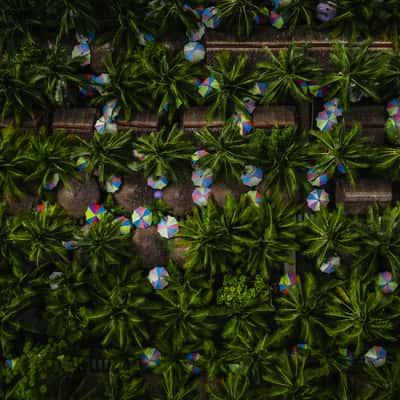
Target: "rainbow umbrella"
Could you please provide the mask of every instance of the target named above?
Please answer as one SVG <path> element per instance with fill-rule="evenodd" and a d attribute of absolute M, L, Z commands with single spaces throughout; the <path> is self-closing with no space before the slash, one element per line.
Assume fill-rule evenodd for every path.
<path fill-rule="evenodd" d="M 155 180 L 153 176 L 149 176 L 147 179 L 147 185 L 153 189 L 161 190 L 165 188 L 168 184 L 169 182 L 166 176 L 161 176 L 156 179 Z"/>
<path fill-rule="evenodd" d="M 167 216 L 162 218 L 158 224 L 157 226 L 157 230 L 160 235 L 165 238 L 168 239 L 172 238 L 175 234 L 179 232 L 179 225 L 175 217 L 169 216 L 170 215 Z"/>
<path fill-rule="evenodd" d="M 152 213 L 151 210 L 145 207 L 137 207 L 133 212 L 131 217 L 132 221 L 132 222 L 135 226 L 137 228 L 145 229 L 151 226 L 153 219 Z"/>
<path fill-rule="evenodd" d="M 15 368 L 16 363 L 16 359 L 7 359 L 6 358 L 5 363 L 6 368 L 12 369 Z"/>
<path fill-rule="evenodd" d="M 280 278 L 279 285 L 279 291 L 284 294 L 288 294 L 290 289 L 293 289 L 297 284 L 297 276 L 296 274 L 288 273 L 289 274 L 285 274 Z"/>
<path fill-rule="evenodd" d="M 99 222 L 105 216 L 107 211 L 103 205 L 99 204 L 95 203 L 97 204 L 91 204 L 87 209 L 85 213 L 86 220 L 88 224 L 95 224 Z"/>
<path fill-rule="evenodd" d="M 78 244 L 77 241 L 71 240 L 69 241 L 62 241 L 62 244 L 67 251 L 71 251 L 76 249 L 78 248 Z"/>
<path fill-rule="evenodd" d="M 332 257 L 328 259 L 327 262 L 323 263 L 320 267 L 321 272 L 323 272 L 329 274 L 335 272 L 335 267 L 339 266 L 341 261 L 340 257 Z"/>
<path fill-rule="evenodd" d="M 63 273 L 59 271 L 55 271 L 49 275 L 49 285 L 51 290 L 55 290 L 57 289 L 59 285 L 58 286 L 57 280 L 58 282 L 63 275 Z"/>
<path fill-rule="evenodd" d="M 106 119 L 104 115 L 103 115 L 96 121 L 95 126 L 96 131 L 101 134 L 108 133 L 116 133 L 118 129 L 117 124 L 110 119 Z"/>
<path fill-rule="evenodd" d="M 276 11 L 272 10 L 271 10 L 269 19 L 272 26 L 278 29 L 281 29 L 284 25 L 284 20 L 281 15 L 279 15 Z"/>
<path fill-rule="evenodd" d="M 82 43 L 75 45 L 73 48 L 71 57 L 74 59 L 75 58 L 81 58 L 82 56 L 82 61 L 81 65 L 84 66 L 89 65 L 91 61 L 91 56 L 89 44 L 86 42 L 82 42 Z"/>
<path fill-rule="evenodd" d="M 203 37 L 205 33 L 206 29 L 204 24 L 200 23 L 198 23 L 198 26 L 196 30 L 187 33 L 187 37 L 188 36 L 190 42 L 195 42 L 200 41 Z"/>
<path fill-rule="evenodd" d="M 121 177 L 116 176 L 114 175 L 110 175 L 112 176 L 108 177 L 105 183 L 105 188 L 108 193 L 114 193 L 121 189 L 122 180 Z"/>
<path fill-rule="evenodd" d="M 209 95 L 212 89 L 214 89 L 218 90 L 220 87 L 219 82 L 213 77 L 208 77 L 203 82 L 202 81 L 198 87 L 198 91 L 200 95 L 204 98 Z"/>
<path fill-rule="evenodd" d="M 253 88 L 249 91 L 254 95 L 262 95 L 265 91 L 267 88 L 267 83 L 263 81 L 260 81 L 255 83 Z"/>
<path fill-rule="evenodd" d="M 265 25 L 267 23 L 267 19 L 265 15 L 261 14 L 255 14 L 254 17 L 254 21 L 256 25 Z"/>
<path fill-rule="evenodd" d="M 214 29 L 218 28 L 221 22 L 221 20 L 218 9 L 216 7 L 212 6 L 212 7 L 205 8 L 201 16 L 202 18 L 202 22 L 207 28 Z"/>
<path fill-rule="evenodd" d="M 195 366 L 196 361 L 198 361 L 201 356 L 200 357 L 200 353 L 196 352 L 192 352 L 194 353 L 190 353 L 185 356 L 185 364 L 187 368 L 188 368 L 192 375 L 199 375 L 201 372 L 201 368 Z"/>
<path fill-rule="evenodd" d="M 190 62 L 195 63 L 199 62 L 203 60 L 205 56 L 205 49 L 203 45 L 201 43 L 197 42 L 188 42 L 184 47 L 184 58 Z"/>
<path fill-rule="evenodd" d="M 384 365 L 386 361 L 387 353 L 387 351 L 381 346 L 373 346 L 372 348 L 368 350 L 364 357 L 365 359 L 365 363 L 367 364 L 371 363 L 375 368 L 377 368 Z"/>
<path fill-rule="evenodd" d="M 118 221 L 120 224 L 119 233 L 122 235 L 129 235 L 131 232 L 132 226 L 131 222 L 128 217 L 122 216 L 120 216 L 116 218 L 115 221 Z"/>
<path fill-rule="evenodd" d="M 308 84 L 305 80 L 299 79 L 295 79 L 296 84 L 301 88 L 304 93 L 307 93 L 308 89 Z"/>
<path fill-rule="evenodd" d="M 95 32 L 88 32 L 87 34 L 83 34 L 78 31 L 76 31 L 75 33 L 75 37 L 77 41 L 77 42 L 82 43 L 87 42 L 85 43 L 90 43 L 94 40 L 95 36 Z"/>
<path fill-rule="evenodd" d="M 205 156 L 209 154 L 206 150 L 200 149 L 201 150 L 197 150 L 194 154 L 193 152 L 192 159 L 192 167 L 197 167 L 197 165 L 200 159 Z"/>
<path fill-rule="evenodd" d="M 140 356 L 140 361 L 144 366 L 149 368 L 153 368 L 160 364 L 160 361 L 161 355 L 160 351 L 155 348 L 148 348 L 144 349 Z"/>
<path fill-rule="evenodd" d="M 324 109 L 327 111 L 329 111 L 335 114 L 336 117 L 341 117 L 343 113 L 343 109 L 340 107 L 339 106 L 339 100 L 338 98 L 334 98 L 334 99 L 328 101 L 324 103 Z"/>
<path fill-rule="evenodd" d="M 85 168 L 89 161 L 90 160 L 86 157 L 81 156 L 77 158 L 76 165 L 78 170 L 81 171 Z"/>
<path fill-rule="evenodd" d="M 383 293 L 388 294 L 392 293 L 397 289 L 398 285 L 393 279 L 391 272 L 387 271 L 386 271 L 379 273 L 378 280 L 378 285 L 381 290 Z"/>
<path fill-rule="evenodd" d="M 309 89 L 309 91 L 314 97 L 321 98 L 325 97 L 328 94 L 329 88 L 328 86 L 321 87 L 321 86 L 318 82 L 314 81 L 310 81 L 308 85 Z"/>
<path fill-rule="evenodd" d="M 59 182 L 60 178 L 58 173 L 53 173 L 50 177 L 48 181 L 46 183 L 44 187 L 45 190 L 48 191 L 54 190 L 57 186 Z"/>
<path fill-rule="evenodd" d="M 192 199 L 194 203 L 200 206 L 206 206 L 209 198 L 212 192 L 210 188 L 202 187 L 198 187 L 197 189 L 196 187 L 192 193 Z"/>
<path fill-rule="evenodd" d="M 212 185 L 213 181 L 213 174 L 211 170 L 207 169 L 203 170 L 199 168 L 198 168 L 193 171 L 192 176 L 191 178 L 194 185 L 194 186 L 201 187 L 209 187 Z"/>
<path fill-rule="evenodd" d="M 253 123 L 251 117 L 250 117 L 245 113 L 239 113 L 235 114 L 234 119 L 236 126 L 238 126 L 241 134 L 243 136 L 245 136 L 252 132 L 253 127 Z"/>
<path fill-rule="evenodd" d="M 251 165 L 247 165 L 246 164 L 244 173 L 242 173 L 241 178 L 242 183 L 247 186 L 252 187 L 256 186 L 262 181 L 263 177 L 263 173 L 262 169 Z"/>
<path fill-rule="evenodd" d="M 315 189 L 311 191 L 307 197 L 307 206 L 313 211 L 319 211 L 321 207 L 322 206 L 326 207 L 329 202 L 329 194 L 323 189 Z"/>
<path fill-rule="evenodd" d="M 387 112 L 389 115 L 390 116 L 398 115 L 400 112 L 399 98 L 395 98 L 390 100 L 389 100 L 386 107 Z"/>
<path fill-rule="evenodd" d="M 260 206 L 262 202 L 262 198 L 261 193 L 255 190 L 251 191 L 249 191 L 246 193 L 249 198 L 253 201 L 255 205 Z"/>
<path fill-rule="evenodd" d="M 320 174 L 316 168 L 309 168 L 307 171 L 307 180 L 314 186 L 320 187 L 327 184 L 328 180 L 328 174 L 326 173 Z"/>
<path fill-rule="evenodd" d="M 333 128 L 337 123 L 337 118 L 335 114 L 333 112 L 324 110 L 326 111 L 319 112 L 316 118 L 316 124 L 319 129 L 324 132 L 330 130 L 334 129 Z"/>
<path fill-rule="evenodd" d="M 245 97 L 242 99 L 246 109 L 249 114 L 253 114 L 253 113 L 256 108 L 256 101 L 248 97 Z"/>
<path fill-rule="evenodd" d="M 118 100 L 114 99 L 105 103 L 105 104 L 102 109 L 103 116 L 107 119 L 105 120 L 111 120 L 115 119 L 118 115 L 121 109 L 121 107 L 117 105 L 117 101 Z"/>
<path fill-rule="evenodd" d="M 150 270 L 148 275 L 148 279 L 153 288 L 157 290 L 161 290 L 165 288 L 168 284 L 168 280 L 169 274 L 167 270 L 164 266 L 156 266 Z"/>

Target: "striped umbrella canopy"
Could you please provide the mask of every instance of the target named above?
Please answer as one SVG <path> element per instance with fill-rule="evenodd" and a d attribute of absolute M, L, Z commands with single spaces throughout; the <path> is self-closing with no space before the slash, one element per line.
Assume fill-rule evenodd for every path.
<path fill-rule="evenodd" d="M 326 185 L 328 181 L 328 174 L 326 173 L 321 174 L 319 173 L 318 168 L 314 168 L 312 167 L 307 170 L 307 179 L 313 186 L 320 187 Z"/>
<path fill-rule="evenodd" d="M 316 118 L 316 125 L 321 131 L 325 132 L 329 130 L 332 130 L 333 128 L 337 123 L 338 122 L 335 113 L 325 110 L 326 111 L 319 112 Z"/>
<path fill-rule="evenodd" d="M 132 224 L 129 218 L 128 218 L 124 216 L 120 216 L 116 218 L 115 221 L 118 221 L 120 224 L 119 233 L 122 235 L 129 235 L 131 232 L 132 228 Z"/>
<path fill-rule="evenodd" d="M 243 136 L 247 136 L 253 129 L 253 122 L 251 117 L 245 113 L 239 113 L 235 114 L 234 119 L 235 124 L 239 127 L 240 133 Z"/>
<path fill-rule="evenodd" d="M 283 275 L 280 279 L 279 284 L 279 291 L 284 294 L 288 294 L 290 290 L 297 286 L 297 274 L 288 273 Z"/>
<path fill-rule="evenodd" d="M 206 206 L 209 198 L 210 197 L 212 192 L 210 188 L 202 187 L 196 187 L 192 193 L 192 199 L 194 203 L 200 206 Z"/>
<path fill-rule="evenodd" d="M 387 351 L 381 346 L 372 346 L 364 356 L 366 365 L 367 364 L 371 364 L 376 368 L 377 368 L 384 365 L 386 361 L 387 353 Z"/>
<path fill-rule="evenodd" d="M 203 45 L 199 42 L 193 41 L 195 42 L 190 42 L 185 45 L 184 48 L 184 58 L 190 62 L 195 63 L 202 61 L 205 57 L 205 49 Z"/>
<path fill-rule="evenodd" d="M 331 257 L 324 263 L 320 266 L 320 271 L 329 274 L 335 272 L 335 267 L 339 266 L 341 261 L 340 257 Z"/>
<path fill-rule="evenodd" d="M 211 170 L 207 169 L 203 170 L 199 168 L 197 168 L 192 172 L 192 176 L 191 178 L 194 185 L 198 187 L 209 187 L 212 185 L 213 181 L 213 174 Z"/>
<path fill-rule="evenodd" d="M 262 202 L 262 197 L 260 192 L 255 190 L 251 190 L 253 191 L 249 191 L 246 193 L 249 198 L 253 201 L 255 205 L 260 206 Z"/>
<path fill-rule="evenodd" d="M 107 211 L 103 205 L 95 203 L 96 204 L 90 204 L 85 213 L 86 220 L 88 224 L 93 224 L 97 223 L 102 219 L 103 219 L 106 214 Z"/>
<path fill-rule="evenodd" d="M 213 6 L 207 8 L 205 8 L 201 15 L 202 19 L 202 22 L 207 28 L 214 29 L 218 28 L 221 22 L 221 18 L 219 14 L 219 12 L 217 8 Z"/>
<path fill-rule="evenodd" d="M 157 230 L 160 235 L 165 238 L 168 239 L 172 238 L 179 230 L 179 225 L 175 217 L 169 216 L 170 215 L 167 216 L 162 218 L 158 224 L 157 226 Z"/>
<path fill-rule="evenodd" d="M 321 206 L 325 207 L 328 205 L 329 201 L 329 194 L 323 189 L 315 189 L 311 191 L 307 197 L 307 205 L 311 210 L 315 212 L 320 210 Z"/>
<path fill-rule="evenodd" d="M 145 367 L 149 368 L 153 368 L 160 364 L 160 361 L 161 355 L 160 351 L 155 348 L 154 348 L 148 347 L 150 348 L 145 348 L 141 354 L 140 355 L 140 361 Z"/>
<path fill-rule="evenodd" d="M 44 189 L 47 191 L 49 191 L 54 190 L 57 186 L 60 180 L 59 175 L 58 173 L 53 173 L 49 178 L 45 185 Z"/>
<path fill-rule="evenodd" d="M 132 214 L 131 219 L 136 228 L 145 229 L 151 226 L 153 219 L 152 213 L 150 209 L 141 206 L 135 209 Z"/>
<path fill-rule="evenodd" d="M 244 173 L 242 173 L 241 178 L 242 183 L 247 186 L 252 187 L 256 186 L 262 181 L 263 177 L 263 173 L 262 169 L 251 165 L 247 165 L 246 164 Z"/>
<path fill-rule="evenodd" d="M 385 271 L 378 274 L 378 285 L 380 289 L 383 293 L 388 294 L 392 293 L 397 289 L 398 285 L 393 279 L 392 273 L 388 271 Z"/>
<path fill-rule="evenodd" d="M 387 103 L 386 109 L 389 116 L 392 116 L 400 114 L 400 107 L 399 98 L 396 98 L 389 100 Z"/>
<path fill-rule="evenodd" d="M 201 150 L 197 150 L 194 154 L 193 152 L 192 159 L 192 167 L 194 168 L 198 167 L 198 164 L 201 158 L 209 154 L 209 152 L 203 149 L 199 149 Z"/>
<path fill-rule="evenodd" d="M 149 176 L 147 179 L 147 185 L 153 189 L 161 190 L 165 188 L 168 184 L 169 182 L 166 176 L 162 176 L 158 177 Z"/>
<path fill-rule="evenodd" d="M 208 77 L 198 85 L 198 91 L 200 95 L 204 98 L 210 94 L 212 89 L 214 89 L 218 90 L 220 87 L 219 82 L 213 77 Z"/>
<path fill-rule="evenodd" d="M 108 193 L 114 193 L 121 189 L 122 182 L 122 178 L 114 175 L 112 175 L 108 177 L 105 183 L 105 188 Z"/>
<path fill-rule="evenodd" d="M 148 279 L 153 288 L 157 290 L 161 290 L 165 288 L 168 284 L 168 280 L 169 274 L 167 270 L 164 266 L 156 266 L 150 270 L 148 275 Z"/>

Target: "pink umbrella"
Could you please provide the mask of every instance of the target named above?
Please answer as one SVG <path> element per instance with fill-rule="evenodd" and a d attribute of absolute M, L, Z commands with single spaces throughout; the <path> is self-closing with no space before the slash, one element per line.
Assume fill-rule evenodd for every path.
<path fill-rule="evenodd" d="M 199 187 L 194 190 L 192 194 L 192 199 L 194 203 L 200 206 L 206 206 L 209 198 L 212 192 L 210 188 L 203 187 Z"/>
<path fill-rule="evenodd" d="M 203 170 L 199 168 L 198 168 L 193 171 L 192 176 L 192 181 L 195 186 L 200 187 L 209 187 L 212 185 L 213 181 L 213 175 L 211 170 L 207 169 Z"/>
<path fill-rule="evenodd" d="M 179 230 L 179 225 L 175 217 L 169 216 L 169 215 L 161 219 L 157 226 L 157 230 L 160 235 L 165 238 L 169 239 L 173 237 Z"/>
<path fill-rule="evenodd" d="M 321 207 L 321 206 L 326 207 L 328 205 L 329 201 L 329 195 L 325 190 L 321 189 L 315 189 L 311 191 L 307 197 L 307 206 L 313 211 L 319 211 Z"/>

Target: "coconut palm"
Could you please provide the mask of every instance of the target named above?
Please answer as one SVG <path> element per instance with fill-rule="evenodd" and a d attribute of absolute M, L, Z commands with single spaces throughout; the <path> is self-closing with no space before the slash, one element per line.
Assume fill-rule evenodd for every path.
<path fill-rule="evenodd" d="M 323 308 L 327 299 L 326 292 L 337 283 L 333 281 L 328 282 L 325 286 L 319 285 L 314 275 L 310 273 L 305 274 L 297 277 L 297 284 L 295 288 L 289 290 L 287 294 L 282 294 L 276 301 L 277 312 L 275 318 L 279 328 L 273 335 L 272 340 L 273 345 L 284 343 L 291 339 L 300 341 L 311 347 L 323 343 L 324 338 L 322 328 L 324 327 L 323 312 Z"/>
<path fill-rule="evenodd" d="M 247 71 L 248 57 L 243 55 L 239 55 L 235 58 L 228 52 L 221 52 L 216 54 L 216 66 L 206 66 L 209 76 L 215 78 L 218 84 L 216 88 L 212 89 L 206 100 L 208 105 L 207 117 L 211 120 L 215 117 L 226 119 L 230 117 L 237 112 L 247 113 L 244 101 L 245 98 L 255 99 L 255 95 L 252 93 L 254 86 L 258 79 L 258 75 L 255 71 L 250 73 Z"/>
<path fill-rule="evenodd" d="M 65 248 L 61 242 L 71 240 L 74 235 L 75 227 L 69 218 L 58 205 L 52 205 L 46 202 L 43 205 L 42 211 L 31 210 L 31 211 L 18 216 L 14 219 L 12 228 L 9 237 L 22 252 L 25 253 L 29 260 L 39 266 L 43 266 L 51 261 L 55 263 L 65 261 L 67 257 Z"/>
<path fill-rule="evenodd" d="M 244 375 L 240 373 L 235 372 L 231 372 L 219 383 L 209 383 L 207 386 L 207 392 L 210 400 L 246 400 L 250 398 L 254 398 L 254 394 L 252 394 L 252 387 L 249 378 Z"/>
<path fill-rule="evenodd" d="M 138 169 L 143 169 L 144 173 L 146 177 L 151 176 L 158 177 L 164 175 L 174 180 L 179 180 L 183 173 L 190 165 L 190 161 L 195 148 L 193 144 L 185 137 L 183 130 L 179 130 L 175 124 L 171 129 L 163 128 L 158 131 L 151 132 L 148 136 L 139 136 L 134 143 L 134 149 L 141 157 L 141 161 L 135 164 Z"/>
<path fill-rule="evenodd" d="M 269 11 L 264 2 L 256 0 L 223 0 L 218 2 L 217 7 L 222 20 L 225 27 L 233 30 L 238 38 L 245 36 L 250 36 L 255 25 L 254 20 L 255 15 L 261 16 L 259 15 L 265 16 L 269 15 Z"/>
<path fill-rule="evenodd" d="M 400 243 L 398 231 L 400 227 L 398 226 L 400 218 L 400 205 L 398 204 L 392 208 L 388 208 L 382 213 L 377 206 L 370 207 L 367 214 L 365 224 L 361 225 L 364 234 L 362 239 L 363 247 L 363 252 L 359 254 L 358 264 L 363 268 L 367 267 L 367 272 L 376 272 L 378 268 L 389 268 L 397 278 L 400 272 Z"/>
<path fill-rule="evenodd" d="M 157 108 L 158 114 L 163 115 L 167 113 L 169 122 L 172 122 L 178 110 L 188 107 L 199 102 L 199 96 L 195 83 L 195 79 L 202 73 L 201 69 L 198 65 L 191 63 L 184 58 L 183 54 L 174 54 L 164 46 L 156 43 L 151 43 L 135 53 L 132 59 L 141 74 L 140 91 L 139 95 L 150 100 L 153 108 Z"/>
<path fill-rule="evenodd" d="M 85 167 L 85 171 L 90 175 L 96 171 L 100 184 L 104 187 L 106 179 L 113 174 L 121 175 L 132 171 L 127 164 L 132 160 L 131 153 L 131 130 L 124 132 L 107 133 L 101 134 L 94 132 L 93 140 L 87 141 L 78 137 L 79 144 L 72 155 L 76 157 L 86 157 L 88 161 Z"/>
<path fill-rule="evenodd" d="M 297 102 L 311 102 L 311 97 L 299 86 L 299 81 L 309 82 L 313 80 L 318 80 L 321 74 L 321 68 L 313 57 L 309 56 L 307 45 L 301 48 L 297 47 L 295 43 L 291 42 L 286 49 L 281 50 L 275 55 L 270 48 L 265 48 L 266 52 L 267 60 L 257 65 L 260 78 L 267 82 L 267 87 L 263 95 L 262 102 L 266 104 L 285 102 L 288 98 L 292 97 Z"/>
<path fill-rule="evenodd" d="M 330 212 L 324 207 L 316 215 L 305 214 L 304 225 L 304 230 L 303 241 L 306 246 L 305 255 L 310 256 L 316 259 L 316 263 L 318 267 L 330 257 L 337 255 L 345 254 L 354 256 L 359 252 L 362 236 L 362 232 L 353 219 L 344 215 L 344 210 L 342 205 L 335 210 Z"/>
<path fill-rule="evenodd" d="M 29 181 L 41 182 L 38 188 L 40 193 L 44 190 L 47 184 L 54 174 L 57 174 L 61 183 L 67 186 L 70 178 L 79 179 L 80 176 L 77 171 L 75 162 L 71 158 L 71 154 L 74 150 L 74 146 L 77 142 L 76 137 L 71 135 L 66 135 L 60 132 L 48 133 L 45 128 L 41 128 L 38 134 L 34 133 L 29 134 L 26 153 L 26 157 L 30 170 L 25 179 Z"/>
<path fill-rule="evenodd" d="M 369 42 L 364 42 L 359 46 L 346 46 L 342 43 L 335 43 L 330 54 L 330 67 L 331 71 L 326 74 L 322 82 L 323 86 L 330 85 L 329 96 L 339 98 L 342 106 L 346 111 L 349 107 L 351 102 L 357 102 L 362 96 L 369 97 L 378 102 L 380 102 L 378 83 L 380 78 L 386 69 L 386 58 L 381 58 L 377 52 L 373 52 L 369 50 Z"/>
<path fill-rule="evenodd" d="M 379 171 L 385 171 L 385 173 L 388 173 L 392 180 L 396 182 L 400 181 L 400 147 L 383 147 L 377 150 L 376 155 L 376 166 Z"/>
<path fill-rule="evenodd" d="M 125 350 L 131 346 L 138 346 L 142 348 L 150 336 L 145 321 L 145 314 L 147 299 L 143 296 L 150 290 L 149 283 L 145 281 L 142 272 L 133 270 L 131 264 L 122 264 L 121 266 L 115 267 L 104 276 L 104 279 L 94 275 L 91 281 L 92 289 L 92 303 L 83 308 L 81 312 L 82 317 L 89 323 L 88 328 L 90 332 L 100 338 L 102 347 L 114 344 L 120 348 Z"/>
<path fill-rule="evenodd" d="M 318 166 L 318 170 L 322 173 L 328 173 L 330 177 L 334 175 L 338 165 L 343 165 L 345 172 L 345 176 L 353 186 L 357 176 L 358 170 L 369 168 L 370 164 L 369 162 L 374 156 L 373 150 L 369 144 L 368 138 L 361 136 L 361 127 L 359 123 L 354 123 L 351 129 L 347 131 L 344 122 L 335 126 L 333 130 L 328 132 L 312 131 L 310 133 L 316 140 L 316 146 L 310 152 Z"/>
<path fill-rule="evenodd" d="M 200 399 L 199 389 L 198 391 L 199 384 L 199 380 L 190 380 L 190 376 L 179 380 L 174 374 L 173 370 L 170 369 L 162 373 L 161 382 L 161 394 L 155 395 L 154 400 L 196 400 Z"/>
<path fill-rule="evenodd" d="M 324 328 L 328 335 L 335 338 L 336 342 L 345 347 L 350 346 L 354 346 L 356 355 L 361 354 L 366 348 L 367 343 L 378 340 L 393 341 L 397 341 L 398 320 L 400 309 L 400 305 L 397 296 L 384 296 L 377 290 L 372 290 L 368 283 L 362 281 L 354 272 L 351 279 L 342 286 L 336 288 L 336 290 L 329 293 L 325 305 L 325 310 L 326 324 L 324 324 Z"/>
<path fill-rule="evenodd" d="M 117 219 L 113 219 L 113 215 L 109 214 L 97 223 L 91 225 L 86 235 L 83 235 L 78 242 L 78 246 L 82 251 L 86 260 L 85 264 L 90 266 L 93 271 L 102 275 L 108 269 L 119 265 L 133 253 L 133 246 L 131 241 L 129 235 L 123 235 L 119 232 L 121 224 Z"/>
<path fill-rule="evenodd" d="M 263 130 L 257 130 L 250 138 L 251 144 L 256 152 L 259 165 L 263 166 L 266 172 L 263 183 L 266 189 L 274 193 L 281 192 L 283 188 L 290 198 L 293 198 L 300 190 L 306 186 L 306 174 L 309 162 L 309 148 L 308 144 L 304 144 L 304 135 L 298 134 L 296 126 L 289 126 L 285 128 L 273 128 L 270 135 L 266 135 Z"/>
<path fill-rule="evenodd" d="M 196 137 L 208 153 L 200 159 L 199 165 L 203 169 L 210 169 L 215 176 L 226 178 L 235 178 L 238 182 L 246 164 L 255 159 L 251 153 L 249 144 L 240 133 L 239 128 L 235 126 L 231 119 L 218 133 L 214 134 L 207 127 L 195 132 Z"/>
<path fill-rule="evenodd" d="M 387 67 L 384 71 L 380 79 L 381 91 L 381 96 L 384 100 L 392 98 L 396 96 L 400 91 L 400 84 L 398 78 L 400 75 L 400 53 L 397 51 L 392 51 L 388 53 L 383 53 L 382 56 L 387 58 Z"/>

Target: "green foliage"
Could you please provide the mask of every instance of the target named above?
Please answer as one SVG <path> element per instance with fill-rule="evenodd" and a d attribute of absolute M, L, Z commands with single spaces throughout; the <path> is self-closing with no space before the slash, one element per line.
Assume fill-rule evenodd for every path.
<path fill-rule="evenodd" d="M 152 132 L 148 135 L 138 136 L 134 144 L 134 148 L 139 154 L 143 155 L 143 160 L 135 163 L 135 167 L 143 170 L 146 177 L 150 176 L 157 177 L 164 175 L 173 180 L 177 180 L 181 177 L 185 167 L 189 167 L 191 158 L 195 148 L 193 144 L 186 138 L 183 130 L 179 130 L 175 124 L 171 129 L 163 128 L 161 130 Z"/>
<path fill-rule="evenodd" d="M 207 391 L 210 399 L 215 400 L 247 400 L 251 395 L 251 391 L 250 380 L 245 376 L 241 374 L 237 373 L 229 373 L 220 385 L 209 383 L 207 386 Z"/>
<path fill-rule="evenodd" d="M 209 153 L 201 158 L 199 164 L 201 168 L 205 169 L 209 168 L 215 176 L 232 177 L 239 181 L 245 165 L 250 161 L 254 160 L 254 157 L 251 153 L 249 143 L 240 133 L 239 129 L 234 123 L 231 119 L 218 133 L 213 133 L 207 127 L 195 132 L 196 137 Z"/>
<path fill-rule="evenodd" d="M 400 147 L 383 147 L 377 150 L 376 155 L 376 162 L 377 160 L 376 166 L 379 171 L 385 171 L 385 173 L 388 173 L 392 180 L 396 182 L 400 181 Z"/>
<path fill-rule="evenodd" d="M 369 162 L 374 156 L 372 149 L 368 144 L 368 138 L 361 136 L 361 127 L 359 123 L 354 123 L 351 129 L 347 131 L 344 122 L 335 126 L 333 130 L 328 132 L 312 131 L 310 133 L 316 140 L 316 146 L 311 151 L 312 156 L 314 156 L 318 166 L 318 170 L 322 173 L 327 172 L 330 176 L 334 176 L 338 164 L 343 164 L 347 178 L 353 186 L 359 169 L 364 169 L 370 166 Z"/>
<path fill-rule="evenodd" d="M 206 97 L 206 103 L 209 104 L 207 114 L 208 119 L 211 120 L 216 117 L 227 119 L 237 112 L 247 113 L 243 99 L 244 97 L 253 98 L 252 90 L 258 79 L 258 74 L 255 72 L 248 73 L 247 68 L 248 60 L 247 56 L 242 55 L 238 55 L 234 58 L 229 52 L 222 52 L 215 54 L 216 66 L 207 66 L 209 76 L 215 78 L 218 83 L 218 87 L 211 90 L 210 94 Z"/>
<path fill-rule="evenodd" d="M 197 380 L 190 380 L 187 377 L 181 380 L 177 379 L 172 370 L 167 370 L 162 374 L 161 381 L 162 393 L 154 397 L 155 400 L 199 400 L 199 389 L 198 391 L 199 381 Z"/>
<path fill-rule="evenodd" d="M 303 254 L 316 258 L 316 263 L 318 267 L 330 257 L 339 254 L 355 255 L 359 252 L 362 235 L 360 228 L 357 225 L 350 217 L 345 216 L 343 206 L 339 206 L 336 210 L 329 212 L 326 208 L 322 208 L 317 214 L 305 214 L 304 227 L 304 235 L 303 240 L 307 247 Z"/>
<path fill-rule="evenodd" d="M 258 70 L 261 79 L 267 82 L 267 87 L 262 100 L 264 104 L 278 103 L 285 102 L 291 97 L 297 102 L 311 102 L 311 97 L 304 92 L 302 88 L 298 85 L 298 80 L 303 80 L 307 82 L 318 79 L 321 73 L 321 68 L 313 57 L 308 55 L 308 47 L 298 48 L 294 42 L 290 42 L 287 49 L 281 50 L 275 55 L 270 48 L 266 48 L 267 60 L 258 64 Z"/>
<path fill-rule="evenodd" d="M 293 36 L 297 27 L 305 24 L 309 27 L 311 27 L 315 10 L 316 4 L 314 0 L 293 0 L 276 9 L 277 13 L 282 15 L 291 36 Z"/>

